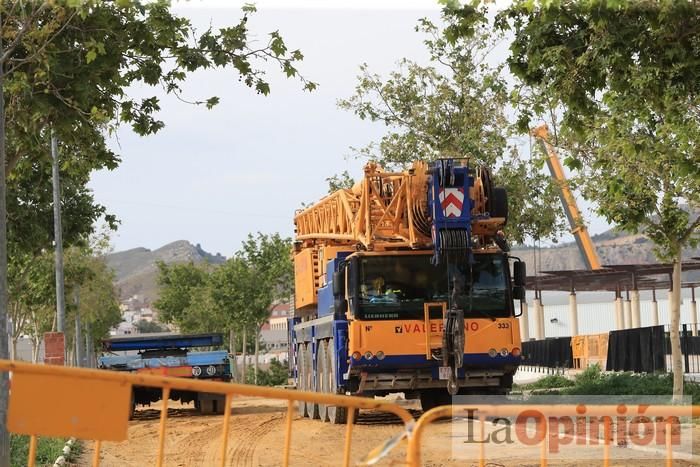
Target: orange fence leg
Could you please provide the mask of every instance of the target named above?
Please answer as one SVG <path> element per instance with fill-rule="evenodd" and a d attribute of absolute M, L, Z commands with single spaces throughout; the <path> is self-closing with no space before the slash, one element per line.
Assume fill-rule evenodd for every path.
<path fill-rule="evenodd" d="M 165 437 L 168 406 L 170 391 L 170 387 L 164 387 L 162 391 L 162 398 L 163 404 L 161 410 L 159 430 L 159 446 L 156 465 L 158 467 L 162 467 L 163 463 L 164 451 Z"/>
<path fill-rule="evenodd" d="M 353 428 L 356 409 L 352 408 L 348 408 L 348 412 L 346 430 L 346 434 L 344 456 L 344 461 L 343 466 L 348 467 L 350 464 L 350 453 L 352 433 Z"/>
<path fill-rule="evenodd" d="M 222 439 L 221 446 L 221 461 L 220 466 L 225 467 L 226 462 L 227 446 L 228 437 L 230 420 L 231 404 L 232 400 L 232 394 L 228 393 L 225 397 L 225 402 L 223 424 Z"/>
<path fill-rule="evenodd" d="M 94 443 L 93 463 L 92 464 L 93 467 L 99 467 L 100 461 L 101 440 L 96 440 Z"/>
<path fill-rule="evenodd" d="M 288 404 L 286 420 L 285 437 L 285 441 L 283 459 L 283 466 L 288 467 L 289 463 L 290 451 L 292 429 L 292 425 L 294 410 L 294 401 L 289 399 Z"/>
<path fill-rule="evenodd" d="M 28 459 L 28 467 L 34 467 L 36 459 L 37 439 L 38 438 L 34 435 L 33 434 L 30 438 L 29 450 Z"/>

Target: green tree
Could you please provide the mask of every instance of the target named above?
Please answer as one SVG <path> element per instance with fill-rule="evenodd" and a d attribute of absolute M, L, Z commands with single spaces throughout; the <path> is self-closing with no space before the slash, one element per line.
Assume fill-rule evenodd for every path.
<path fill-rule="evenodd" d="M 346 170 L 341 173 L 334 175 L 325 179 L 329 187 L 328 192 L 331 193 L 341 189 L 348 189 L 352 188 L 355 182 L 347 170 Z"/>
<path fill-rule="evenodd" d="M 153 333 L 166 332 L 170 330 L 165 326 L 163 326 L 156 322 L 150 321 L 144 320 L 146 319 L 142 319 L 133 324 L 139 333 Z"/>
<path fill-rule="evenodd" d="M 509 139 L 512 135 L 508 117 L 509 91 L 500 66 L 489 66 L 489 53 L 502 38 L 494 34 L 487 20 L 486 8 L 468 7 L 473 15 L 444 15 L 445 27 L 441 29 L 427 19 L 420 20 L 416 30 L 426 35 L 424 42 L 432 62 L 426 67 L 407 59 L 401 61 L 398 70 L 390 73 L 387 79 L 370 72 L 366 64 L 361 66 L 361 74 L 353 96 L 338 102 L 340 107 L 352 111 L 361 119 L 384 123 L 390 130 L 381 140 L 355 151 L 357 155 L 376 160 L 388 168 L 404 168 L 413 161 L 469 157 L 472 164 L 484 165 L 494 170 L 495 182 L 507 188 L 510 202 L 508 232 L 510 238 L 521 244 L 527 238 L 555 238 L 563 227 L 559 201 L 549 178 L 533 169 L 530 161 L 520 158 Z"/>
<path fill-rule="evenodd" d="M 599 213 L 626 231 L 645 234 L 654 244 L 657 257 L 673 262 L 671 313 L 671 334 L 674 381 L 674 398 L 680 398 L 684 389 L 679 334 L 682 249 L 700 243 L 700 148 L 700 60 L 700 5 L 691 1 L 657 2 L 556 1 L 552 2 L 518 2 L 499 16 L 498 24 L 503 28 L 511 28 L 514 34 L 509 61 L 511 71 L 530 88 L 530 100 L 534 105 L 523 114 L 522 122 L 543 115 L 561 117 L 558 144 L 569 150 L 568 165 L 579 170 L 584 195 L 597 203 Z"/>
<path fill-rule="evenodd" d="M 167 264 L 158 261 L 157 266 L 159 270 L 158 282 L 159 288 L 159 298 L 154 303 L 155 308 L 159 310 L 161 321 L 168 323 L 174 323 L 184 331 L 194 331 L 192 321 L 188 314 L 194 304 L 198 302 L 194 298 L 207 286 L 209 279 L 209 271 L 203 266 L 190 263 Z"/>
<path fill-rule="evenodd" d="M 170 3 L 165 1 L 116 0 L 112 1 L 92 0 L 62 2 L 7 0 L 0 2 L 0 158 L 0 358 L 7 356 L 6 326 L 7 306 L 7 218 L 13 228 L 36 232 L 46 231 L 45 222 L 22 224 L 12 221 L 41 206 L 30 196 L 30 202 L 13 204 L 20 208 L 7 216 L 7 174 L 14 174 L 24 158 L 47 158 L 49 132 L 53 130 L 61 142 L 61 153 L 71 155 L 62 159 L 62 170 L 81 170 L 85 180 L 93 169 L 116 167 L 120 159 L 104 145 L 105 133 L 122 123 L 130 124 L 134 131 L 143 135 L 156 132 L 165 124 L 158 119 L 159 103 L 155 96 L 135 99 L 126 92 L 131 86 L 142 84 L 161 87 L 167 92 L 182 98 L 182 83 L 192 71 L 209 68 L 231 69 L 239 81 L 265 95 L 271 90 L 265 74 L 265 62 L 274 62 L 285 76 L 299 78 L 306 90 L 313 90 L 316 85 L 299 76 L 296 67 L 303 56 L 300 51 L 289 49 L 277 31 L 272 32 L 260 47 L 252 47 L 246 20 L 255 8 L 244 6 L 242 18 L 232 26 L 215 30 L 195 31 L 189 21 L 172 13 Z M 3 373 L 0 382 L 0 467 L 8 465 L 9 451 L 4 426 L 6 410 L 7 380 Z M 90 219 L 97 217 L 105 210 L 83 192 L 81 210 Z M 210 108 L 219 101 L 215 95 L 193 102 Z M 91 231 L 92 223 L 80 223 L 86 237 Z M 23 173 L 17 179 L 31 178 L 31 174 Z M 16 239 L 27 240 L 19 234 Z M 33 245 L 36 251 L 43 247 Z"/>

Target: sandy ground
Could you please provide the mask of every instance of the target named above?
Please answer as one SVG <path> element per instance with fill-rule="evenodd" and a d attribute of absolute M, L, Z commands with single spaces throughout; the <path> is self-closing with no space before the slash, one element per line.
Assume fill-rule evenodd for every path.
<path fill-rule="evenodd" d="M 281 465 L 284 442 L 284 420 L 287 403 L 253 398 L 236 398 L 233 405 L 227 452 L 227 466 L 274 466 Z M 222 422 L 222 416 L 202 416 L 188 405 L 170 404 L 164 465 L 194 467 L 219 465 Z M 290 466 L 329 466 L 342 465 L 343 444 L 345 436 L 345 425 L 335 426 L 315 420 L 302 419 L 295 415 L 293 428 Z M 136 419 L 129 424 L 129 441 L 118 443 L 103 443 L 101 465 L 107 467 L 136 467 L 155 465 L 158 439 L 159 409 L 155 407 L 137 411 Z M 422 466 L 478 466 L 479 443 L 465 443 L 468 420 L 438 421 L 423 435 Z M 375 447 L 402 431 L 402 425 L 386 414 L 363 411 L 353 431 L 351 465 L 356 465 Z M 484 448 L 490 467 L 539 465 L 539 447 L 485 444 Z M 549 464 L 568 467 L 602 465 L 601 457 L 602 447 L 578 447 L 573 444 L 561 447 L 559 454 L 551 456 Z M 613 465 L 640 466 L 663 465 L 663 451 L 655 449 L 639 450 L 620 447 L 612 447 Z M 377 465 L 405 465 L 406 442 L 399 445 Z M 92 457 L 92 443 L 86 441 L 84 453 L 77 465 L 88 466 Z M 692 428 L 694 452 L 700 452 L 700 425 Z M 700 465 L 698 456 L 677 462 L 673 465 Z M 421 413 L 417 405 L 409 401 L 404 403 L 417 417 Z M 493 421 L 487 421 L 483 431 L 487 434 L 494 433 Z M 477 421 L 471 426 L 477 440 L 481 429 Z"/>

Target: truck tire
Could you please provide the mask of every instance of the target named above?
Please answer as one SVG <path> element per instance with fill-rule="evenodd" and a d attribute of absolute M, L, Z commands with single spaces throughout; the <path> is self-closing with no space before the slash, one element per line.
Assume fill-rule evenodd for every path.
<path fill-rule="evenodd" d="M 306 353 L 304 344 L 297 345 L 297 389 L 301 391 L 306 391 L 307 389 L 305 386 L 307 374 L 306 365 L 306 359 L 305 357 Z M 307 416 L 306 405 L 304 401 L 297 401 L 299 414 L 302 418 Z"/>
<path fill-rule="evenodd" d="M 314 369 L 313 346 L 310 342 L 306 347 L 305 359 L 307 367 L 306 390 L 312 392 L 316 390 L 314 386 L 314 376 L 316 376 L 316 372 Z M 319 419 L 319 408 L 317 403 L 311 402 L 305 402 L 307 415 L 311 419 Z"/>
<path fill-rule="evenodd" d="M 326 340 L 318 341 L 317 354 L 317 385 L 316 392 L 323 393 L 330 393 L 330 388 L 329 379 L 330 373 L 328 367 L 328 352 Z M 328 406 L 325 404 L 318 404 L 319 416 L 321 421 L 325 422 L 328 421 Z"/>
<path fill-rule="evenodd" d="M 337 371 L 336 364 L 334 338 L 328 340 L 326 353 L 327 357 L 324 361 L 326 366 L 329 392 L 333 394 L 341 394 L 342 392 L 338 384 L 336 376 Z M 348 407 L 328 406 L 327 409 L 327 413 L 328 421 L 333 424 L 343 424 L 347 423 Z"/>

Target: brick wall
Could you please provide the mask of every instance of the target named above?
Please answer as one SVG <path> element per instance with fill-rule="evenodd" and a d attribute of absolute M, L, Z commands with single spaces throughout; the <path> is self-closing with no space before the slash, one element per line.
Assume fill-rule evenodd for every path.
<path fill-rule="evenodd" d="M 64 334 L 59 332 L 48 332 L 44 334 L 45 354 L 44 363 L 56 365 L 65 365 L 65 343 Z"/>

